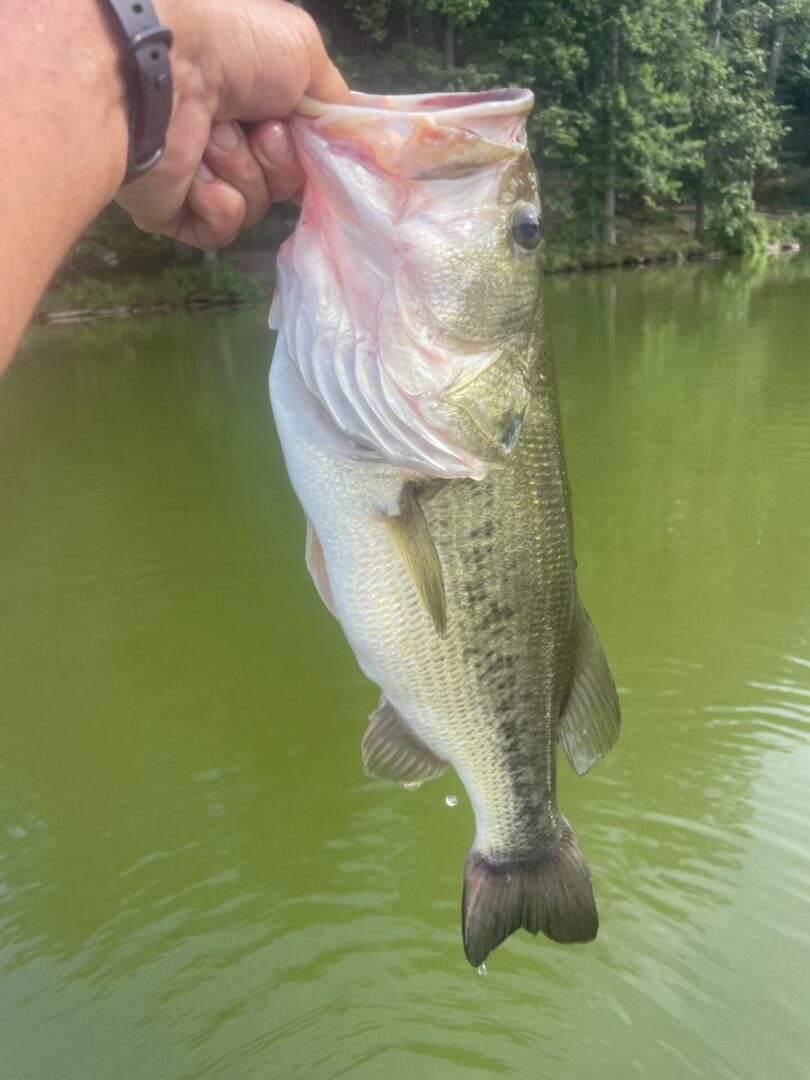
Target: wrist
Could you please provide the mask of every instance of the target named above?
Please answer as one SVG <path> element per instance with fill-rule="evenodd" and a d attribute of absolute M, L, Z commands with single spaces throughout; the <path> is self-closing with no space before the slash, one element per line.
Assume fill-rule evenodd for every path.
<path fill-rule="evenodd" d="M 160 21 L 151 0 L 102 0 L 115 26 L 120 46 L 120 65 L 128 93 L 128 136 L 127 167 L 124 182 L 128 183 L 150 171 L 163 156 L 169 126 L 172 115 L 173 94 L 170 52 L 173 40 L 173 32 Z"/>

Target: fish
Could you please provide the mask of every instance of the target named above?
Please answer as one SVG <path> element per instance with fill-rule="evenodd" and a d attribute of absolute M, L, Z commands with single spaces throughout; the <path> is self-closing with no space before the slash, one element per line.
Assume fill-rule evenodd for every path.
<path fill-rule="evenodd" d="M 565 465 L 556 378 L 543 301 L 540 259 L 542 223 L 538 178 L 527 147 L 526 122 L 534 101 L 531 91 L 511 88 L 475 93 L 390 96 L 353 93 L 349 102 L 333 106 L 305 99 L 289 124 L 306 179 L 299 223 L 281 249 L 270 324 L 278 333 L 270 374 L 271 402 L 287 470 L 307 520 L 306 563 L 324 604 L 339 621 L 362 671 L 382 692 L 361 742 L 362 763 L 368 776 L 414 787 L 453 767 L 467 792 L 475 817 L 475 836 L 464 865 L 461 923 L 465 957 L 475 968 L 519 927 L 562 943 L 590 942 L 597 935 L 598 917 L 589 870 L 555 793 L 557 744 L 580 776 L 614 745 L 620 729 L 617 691 L 596 631 L 578 596 L 569 486 Z"/>

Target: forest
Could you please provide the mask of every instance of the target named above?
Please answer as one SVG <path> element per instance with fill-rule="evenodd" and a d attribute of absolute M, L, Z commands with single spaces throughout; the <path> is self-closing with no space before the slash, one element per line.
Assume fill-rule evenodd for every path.
<path fill-rule="evenodd" d="M 755 252 L 788 244 L 810 248 L 810 0 L 306 0 L 333 54 L 352 88 L 383 93 L 472 90 L 515 84 L 533 89 L 537 103 L 529 123 L 530 146 L 540 174 L 546 224 L 545 263 L 549 270 Z M 163 240 L 141 236 L 114 207 L 103 216 L 69 257 L 55 284 L 72 283 L 72 292 L 50 304 L 96 307 L 113 302 L 117 277 L 139 273 L 141 301 L 159 289 L 182 298 L 207 291 L 192 257 Z M 211 280 L 224 299 L 251 298 L 256 287 L 238 272 L 252 273 L 258 254 L 272 252 L 294 219 L 295 208 L 276 213 L 239 239 Z M 266 259 L 263 288 L 272 285 Z"/>
<path fill-rule="evenodd" d="M 754 213 L 758 202 L 772 210 L 810 209 L 810 0 L 502 0 L 314 0 L 308 6 L 323 27 L 349 81 L 357 88 L 396 92 L 436 89 L 481 89 L 499 85 L 525 85 L 535 92 L 537 105 L 530 122 L 531 147 L 540 172 L 547 216 L 575 239 L 616 245 L 621 220 L 685 205 L 694 207 L 693 232 L 722 248 L 746 252 L 761 246 L 764 226 Z"/>

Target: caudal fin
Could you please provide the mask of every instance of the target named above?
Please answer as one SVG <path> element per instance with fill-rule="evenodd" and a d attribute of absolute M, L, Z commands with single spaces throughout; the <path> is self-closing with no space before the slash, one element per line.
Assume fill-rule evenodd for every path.
<path fill-rule="evenodd" d="M 495 948 L 521 926 L 534 935 L 541 931 L 554 941 L 565 943 L 587 942 L 595 939 L 598 928 L 598 918 L 588 869 L 570 826 L 565 821 L 559 835 L 549 847 L 533 858 L 504 861 L 494 861 L 473 850 L 466 859 L 462 913 L 462 926 L 465 954 L 471 965 L 478 967 Z"/>

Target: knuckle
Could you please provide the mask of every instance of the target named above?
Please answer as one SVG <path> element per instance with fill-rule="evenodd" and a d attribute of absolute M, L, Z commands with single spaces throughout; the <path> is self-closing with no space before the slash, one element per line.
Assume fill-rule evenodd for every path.
<path fill-rule="evenodd" d="M 308 44 L 315 42 L 320 42 L 320 34 L 313 16 L 303 8 L 292 4 L 288 6 L 288 14 L 291 20 L 292 27 L 300 36 L 301 40 Z"/>
<path fill-rule="evenodd" d="M 261 172 L 259 166 L 248 152 L 244 150 L 235 156 L 229 164 L 228 171 L 233 182 L 242 187 L 250 187 L 261 182 Z"/>

